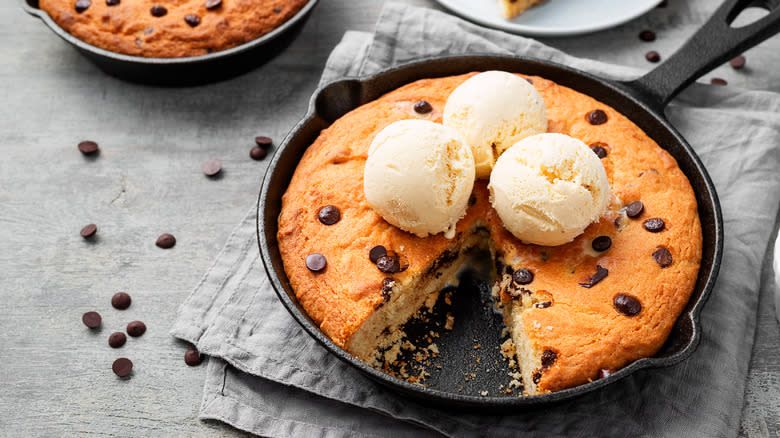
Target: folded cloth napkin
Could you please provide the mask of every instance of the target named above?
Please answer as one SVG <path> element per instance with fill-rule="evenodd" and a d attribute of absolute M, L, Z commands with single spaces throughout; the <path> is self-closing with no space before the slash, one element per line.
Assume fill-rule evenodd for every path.
<path fill-rule="evenodd" d="M 694 147 L 709 170 L 719 192 L 725 220 L 725 251 L 719 280 L 702 314 L 703 337 L 697 351 L 687 360 L 673 367 L 640 371 L 611 386 L 564 403 L 507 416 L 474 415 L 423 405 L 399 396 L 368 379 L 327 352 L 298 326 L 278 301 L 261 265 L 255 234 L 254 210 L 238 225 L 215 262 L 181 308 L 171 334 L 194 344 L 210 358 L 200 418 L 221 420 L 241 429 L 265 436 L 364 436 L 379 435 L 430 436 L 434 431 L 447 436 L 504 436 L 522 434 L 530 436 L 733 436 L 737 434 L 755 328 L 761 264 L 774 223 L 780 198 L 780 94 L 695 84 L 669 106 L 668 117 Z M 526 55 L 562 63 L 606 77 L 628 79 L 638 75 L 631 69 L 571 57 L 533 40 L 485 29 L 436 11 L 390 3 L 383 10 L 374 35 L 350 31 L 332 53 L 321 81 L 368 75 L 391 66 L 425 56 L 482 53 Z"/>

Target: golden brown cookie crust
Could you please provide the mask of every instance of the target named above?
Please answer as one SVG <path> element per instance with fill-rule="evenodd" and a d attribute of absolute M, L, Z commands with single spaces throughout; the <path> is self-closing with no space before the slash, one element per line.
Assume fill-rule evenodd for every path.
<path fill-rule="evenodd" d="M 114 52 L 137 56 L 161 58 L 171 58 L 197 56 L 223 50 L 248 42 L 268 33 L 285 22 L 301 10 L 309 0 L 224 0 L 218 7 L 206 9 L 206 0 L 121 0 L 118 5 L 108 6 L 105 0 L 93 0 L 87 9 L 79 13 L 76 9 L 76 0 L 39 0 L 39 7 L 48 13 L 57 24 L 75 37 L 92 45 Z M 163 6 L 168 12 L 164 15 L 156 18 L 150 11 L 155 6 Z M 198 16 L 199 22 L 194 28 L 184 20 L 187 15 Z"/>
<path fill-rule="evenodd" d="M 614 196 L 607 214 L 569 244 L 551 248 L 523 244 L 504 229 L 495 211 L 490 206 L 485 181 L 476 181 L 474 193 L 477 202 L 469 208 L 467 216 L 458 223 L 456 240 L 478 223 L 487 223 L 498 255 L 514 268 L 527 268 L 535 272 L 535 281 L 526 287 L 534 291 L 547 291 L 553 299 L 551 307 L 528 310 L 522 319 L 531 344 L 540 351 L 549 349 L 557 353 L 555 363 L 543 371 L 537 386 L 540 392 L 561 390 L 597 379 L 601 368 L 614 371 L 639 358 L 651 356 L 660 349 L 692 293 L 698 273 L 702 247 L 701 228 L 693 189 L 673 158 L 627 118 L 597 100 L 537 76 L 530 79 L 546 101 L 550 132 L 566 133 L 591 145 L 598 143 L 608 151 L 603 161 Z M 409 269 L 390 276 L 400 281 L 419 274 L 452 243 L 440 234 L 422 239 L 389 225 L 368 206 L 363 195 L 362 180 L 367 150 L 376 133 L 394 121 L 417 117 L 440 123 L 447 97 L 472 74 L 423 80 L 406 85 L 343 116 L 322 133 L 303 155 L 285 195 L 279 220 L 278 242 L 287 274 L 302 306 L 332 340 L 343 347 L 382 300 L 382 280 L 387 277 L 368 259 L 368 251 L 377 244 L 399 253 Z M 617 293 L 628 293 L 639 299 L 643 311 L 631 318 L 616 311 L 612 301 Z M 339 207 L 342 220 L 328 227 L 317 220 L 317 211 L 328 204 Z M 317 274 L 306 269 L 304 258 L 313 251 L 325 255 L 329 266 Z M 589 289 L 579 285 L 596 272 L 596 264 L 609 270 L 608 277 Z M 661 245 L 669 250 L 674 262 L 663 269 L 651 255 Z M 636 219 L 626 217 L 622 207 L 635 200 L 644 202 L 644 212 Z M 611 237 L 612 247 L 601 254 L 590 249 L 593 238 L 603 235 Z M 591 125 L 585 116 L 595 108 L 607 112 L 607 124 Z M 642 228 L 648 218 L 662 218 L 666 228 L 657 234 Z M 413 104 L 423 98 L 434 107 L 430 114 L 420 115 L 412 111 Z"/>

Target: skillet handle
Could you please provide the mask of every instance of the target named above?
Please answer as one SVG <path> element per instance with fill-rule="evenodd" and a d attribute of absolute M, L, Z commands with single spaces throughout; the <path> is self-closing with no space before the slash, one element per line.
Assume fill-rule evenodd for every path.
<path fill-rule="evenodd" d="M 772 36 L 780 31 L 780 0 L 726 0 L 715 12 L 713 16 L 675 53 L 655 69 L 633 81 L 625 83 L 630 89 L 639 94 L 639 98 L 661 114 L 666 104 L 682 90 L 706 73 Z M 743 10 L 751 6 L 762 7 L 770 11 L 768 15 L 746 26 L 733 28 L 729 25 Z"/>

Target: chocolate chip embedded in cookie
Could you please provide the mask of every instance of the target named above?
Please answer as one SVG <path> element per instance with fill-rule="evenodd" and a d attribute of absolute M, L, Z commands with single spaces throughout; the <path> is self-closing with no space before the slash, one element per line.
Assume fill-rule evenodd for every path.
<path fill-rule="evenodd" d="M 665 223 L 662 219 L 658 218 L 653 218 L 645 221 L 643 224 L 644 227 L 647 231 L 655 233 L 662 231 L 665 227 Z"/>
<path fill-rule="evenodd" d="M 607 114 L 601 109 L 597 109 L 592 111 L 587 114 L 586 119 L 591 125 L 600 125 L 606 123 L 608 120 Z"/>
<path fill-rule="evenodd" d="M 325 225 L 333 225 L 338 222 L 341 218 L 340 211 L 337 207 L 331 205 L 323 207 L 319 210 L 318 215 L 318 220 Z"/>
<path fill-rule="evenodd" d="M 388 273 L 394 273 L 398 272 L 399 268 L 398 262 L 396 258 L 388 255 L 386 255 L 379 258 L 376 263 L 377 267 L 381 272 Z"/>
<path fill-rule="evenodd" d="M 636 297 L 626 294 L 618 294 L 613 298 L 613 303 L 616 310 L 620 313 L 627 316 L 634 316 L 640 313 L 642 307 L 640 301 Z"/>
<path fill-rule="evenodd" d="M 91 2 L 88 0 L 78 0 L 75 5 L 75 9 L 77 13 L 81 13 L 88 9 L 91 5 Z"/>
<path fill-rule="evenodd" d="M 600 143 L 597 143 L 590 146 L 592 151 L 601 159 L 605 158 L 608 154 L 607 150 L 604 148 L 604 144 Z"/>
<path fill-rule="evenodd" d="M 611 247 L 612 243 L 612 239 L 608 236 L 599 236 L 592 241 L 592 247 L 595 251 L 602 252 L 607 251 Z"/>
<path fill-rule="evenodd" d="M 550 368 L 554 364 L 557 359 L 557 352 L 548 349 L 543 352 L 541 356 L 541 360 L 542 370 L 546 370 Z"/>
<path fill-rule="evenodd" d="M 189 14 L 184 17 L 185 22 L 191 27 L 195 27 L 199 25 L 201 20 L 199 16 L 193 14 Z"/>
<path fill-rule="evenodd" d="M 168 12 L 166 8 L 158 5 L 154 5 L 150 10 L 151 15 L 155 17 L 160 17 L 165 16 Z"/>
<path fill-rule="evenodd" d="M 313 253 L 306 256 L 305 263 L 308 269 L 313 272 L 319 272 L 326 268 L 327 262 L 326 258 L 321 254 L 317 253 Z"/>
<path fill-rule="evenodd" d="M 642 201 L 634 201 L 629 204 L 625 209 L 627 216 L 631 218 L 635 218 L 639 216 L 643 212 L 644 208 Z"/>
<path fill-rule="evenodd" d="M 520 285 L 526 285 L 531 283 L 534 278 L 534 273 L 527 269 L 517 269 L 512 275 L 513 281 Z"/>
<path fill-rule="evenodd" d="M 430 113 L 433 109 L 430 103 L 424 100 L 418 100 L 413 106 L 414 111 L 419 114 L 426 114 Z"/>
<path fill-rule="evenodd" d="M 387 255 L 387 251 L 385 247 L 381 245 L 378 245 L 371 248 L 369 252 L 369 258 L 372 263 L 376 264 L 379 259 Z"/>
<path fill-rule="evenodd" d="M 605 278 L 606 278 L 608 274 L 608 270 L 597 264 L 595 274 L 589 278 L 588 282 L 584 283 L 579 283 L 579 285 L 586 288 L 590 288 L 594 286 Z"/>
<path fill-rule="evenodd" d="M 672 256 L 669 250 L 663 246 L 659 246 L 653 253 L 652 255 L 654 259 L 660 267 L 664 268 L 669 266 L 672 264 L 673 260 Z"/>

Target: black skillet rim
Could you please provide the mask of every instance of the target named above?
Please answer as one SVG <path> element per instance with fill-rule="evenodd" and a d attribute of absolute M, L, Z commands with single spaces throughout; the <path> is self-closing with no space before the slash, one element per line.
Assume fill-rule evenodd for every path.
<path fill-rule="evenodd" d="M 258 199 L 258 209 L 256 221 L 258 242 L 264 268 L 277 295 L 287 310 L 303 328 L 332 354 L 353 366 L 370 378 L 401 393 L 417 399 L 457 407 L 472 407 L 482 409 L 499 409 L 540 406 L 570 399 L 593 391 L 618 381 L 642 369 L 664 367 L 676 364 L 689 357 L 697 347 L 701 336 L 700 312 L 710 295 L 717 278 L 723 251 L 723 222 L 721 208 L 714 185 L 698 156 L 677 130 L 660 114 L 653 110 L 637 91 L 627 88 L 625 84 L 610 81 L 576 69 L 556 63 L 528 57 L 475 54 L 454 56 L 437 56 L 425 58 L 386 69 L 365 78 L 352 78 L 334 81 L 321 86 L 313 93 L 306 115 L 288 134 L 275 153 L 266 171 Z M 376 369 L 359 360 L 338 346 L 318 328 L 290 297 L 273 266 L 269 245 L 264 232 L 265 220 L 264 213 L 271 180 L 284 150 L 293 138 L 307 125 L 315 120 L 317 112 L 316 102 L 324 89 L 341 83 L 356 82 L 364 84 L 380 80 L 397 72 L 434 62 L 465 61 L 475 64 L 480 60 L 515 62 L 540 65 L 544 69 L 555 69 L 574 78 L 579 75 L 611 89 L 622 98 L 635 103 L 674 136 L 686 152 L 699 172 L 706 186 L 715 219 L 713 234 L 713 261 L 708 272 L 703 274 L 700 267 L 696 288 L 701 283 L 701 293 L 693 306 L 689 303 L 678 318 L 690 317 L 692 332 L 685 348 L 669 356 L 660 358 L 652 357 L 639 359 L 622 368 L 610 376 L 568 389 L 541 395 L 516 397 L 472 396 L 453 393 L 420 386 L 395 378 Z M 477 67 L 470 71 L 483 71 Z M 424 75 L 416 78 L 432 77 Z"/>
<path fill-rule="evenodd" d="M 312 10 L 319 0 L 309 0 L 300 11 L 272 31 L 255 39 L 228 49 L 208 54 L 196 56 L 171 58 L 162 58 L 135 56 L 107 50 L 90 44 L 70 34 L 58 25 L 47 12 L 38 7 L 38 0 L 30 0 L 36 4 L 32 5 L 26 0 L 20 0 L 23 8 L 27 13 L 40 19 L 57 35 L 67 42 L 79 49 L 110 59 L 131 63 L 153 65 L 177 65 L 207 63 L 242 53 L 263 45 L 279 37 L 305 17 Z"/>

